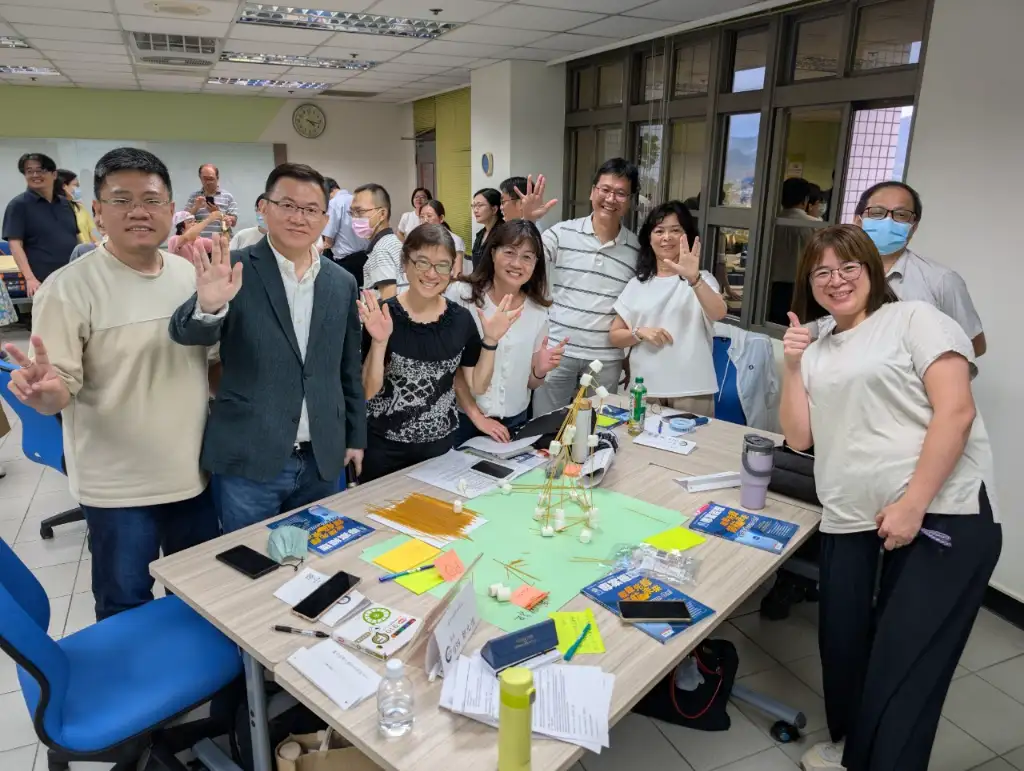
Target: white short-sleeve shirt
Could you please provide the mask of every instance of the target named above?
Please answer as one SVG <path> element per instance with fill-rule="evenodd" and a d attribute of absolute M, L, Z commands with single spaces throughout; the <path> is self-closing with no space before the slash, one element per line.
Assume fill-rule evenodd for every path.
<path fill-rule="evenodd" d="M 655 276 L 643 283 L 637 277 L 630 280 L 614 305 L 614 310 L 632 330 L 638 327 L 664 328 L 672 336 L 673 342 L 660 348 L 644 341 L 630 350 L 630 368 L 632 376 L 643 376 L 649 396 L 666 398 L 715 394 L 718 389 L 713 360 L 713 324 L 704 312 L 693 288 L 677 276 Z M 710 273 L 701 271 L 704 281 L 716 292 L 720 291 L 719 285 Z"/>
<path fill-rule="evenodd" d="M 944 353 L 953 352 L 966 358 L 975 374 L 973 347 L 959 324 L 930 304 L 919 301 L 902 301 L 884 305 L 863 322 L 846 332 L 825 334 L 806 349 L 801 365 L 802 378 L 809 397 L 811 427 L 815 451 L 815 483 L 823 507 L 822 532 L 843 534 L 877 529 L 875 518 L 883 508 L 899 499 L 905 492 L 916 466 L 933 411 L 922 380 L 929 366 Z M 975 420 L 960 460 L 927 509 L 932 514 L 978 514 L 980 485 L 985 484 L 994 515 L 998 522 L 991 449 L 981 414 Z"/>
<path fill-rule="evenodd" d="M 398 229 L 404 236 L 408 236 L 410 232 L 421 224 L 420 216 L 414 211 L 404 213 L 400 219 Z"/>
<path fill-rule="evenodd" d="M 527 299 L 520 317 L 499 342 L 495 355 L 494 370 L 490 386 L 484 394 L 476 396 L 477 405 L 485 415 L 496 418 L 513 417 L 527 409 L 531 394 L 528 384 L 531 372 L 533 354 L 543 345 L 544 338 L 548 335 L 548 313 L 547 309 Z M 483 331 L 477 308 L 470 299 L 471 293 L 469 285 L 463 282 L 454 282 L 445 292 L 448 299 L 466 308 L 472 316 L 481 335 Z M 489 318 L 497 309 L 489 297 L 485 297 L 483 311 Z"/>

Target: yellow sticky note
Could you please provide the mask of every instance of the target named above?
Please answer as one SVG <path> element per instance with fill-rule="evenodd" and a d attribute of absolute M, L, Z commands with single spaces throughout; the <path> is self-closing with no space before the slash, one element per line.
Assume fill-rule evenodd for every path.
<path fill-rule="evenodd" d="M 401 572 L 420 565 L 431 560 L 439 554 L 440 550 L 422 541 L 412 539 L 393 549 L 377 557 L 373 563 L 393 573 Z M 432 571 L 425 571 L 428 575 Z"/>
<path fill-rule="evenodd" d="M 660 550 L 667 551 L 676 550 L 683 551 L 703 543 L 707 539 L 698 533 L 683 527 L 675 527 L 645 539 L 644 543 L 649 544 Z"/>
<path fill-rule="evenodd" d="M 579 654 L 601 654 L 606 650 L 595 618 L 591 609 L 580 612 L 555 612 L 548 615 L 555 623 L 558 640 L 558 650 L 564 654 L 576 641 L 589 622 L 590 628 L 586 637 L 577 652 Z"/>
<path fill-rule="evenodd" d="M 437 570 L 426 570 L 396 579 L 394 582 L 400 585 L 418 595 L 422 594 L 443 583 L 444 580 Z"/>

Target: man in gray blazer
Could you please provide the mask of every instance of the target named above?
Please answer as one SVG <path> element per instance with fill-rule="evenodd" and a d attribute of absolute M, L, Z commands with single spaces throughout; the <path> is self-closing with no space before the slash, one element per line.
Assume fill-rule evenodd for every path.
<path fill-rule="evenodd" d="M 226 237 L 215 239 L 212 257 L 201 256 L 196 265 L 197 293 L 174 313 L 170 325 L 171 338 L 182 345 L 219 345 L 223 374 L 206 428 L 201 457 L 201 466 L 212 473 L 224 531 L 229 532 L 336 493 L 345 466 L 351 461 L 359 473 L 366 441 L 365 401 L 361 381 L 360 328 L 356 307 L 357 283 L 347 271 L 319 256 L 314 246 L 326 221 L 327 195 L 324 178 L 309 166 L 285 163 L 272 171 L 266 183 L 266 199 L 259 204 L 269 233 L 267 239 L 229 255 Z"/>

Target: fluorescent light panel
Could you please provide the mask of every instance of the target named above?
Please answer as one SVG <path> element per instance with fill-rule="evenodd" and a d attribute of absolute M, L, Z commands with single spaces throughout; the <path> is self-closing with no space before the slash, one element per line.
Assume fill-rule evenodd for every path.
<path fill-rule="evenodd" d="M 58 75 L 62 74 L 57 69 L 46 67 L 19 66 L 15 65 L 8 66 L 4 65 L 0 65 L 0 73 L 5 74 L 35 75 L 46 76 Z"/>
<path fill-rule="evenodd" d="M 255 3 L 247 3 L 238 21 L 245 24 L 309 29 L 333 32 L 344 32 L 427 39 L 434 39 L 462 25 L 455 23 L 384 16 L 369 14 L 322 10 Z"/>
<path fill-rule="evenodd" d="M 4 36 L 0 36 L 0 48 L 17 49 L 27 49 L 31 47 L 27 42 L 19 38 Z"/>
<path fill-rule="evenodd" d="M 229 52 L 223 52 L 219 61 L 246 64 L 256 64 L 333 69 L 365 71 L 377 65 L 377 61 L 347 60 L 298 55 L 276 54 L 260 54 Z"/>
<path fill-rule="evenodd" d="M 253 87 L 262 87 L 285 88 L 297 90 L 322 90 L 330 87 L 331 83 L 319 82 L 281 81 L 269 79 L 245 78 L 211 77 L 207 80 L 207 84 L 230 85 Z"/>

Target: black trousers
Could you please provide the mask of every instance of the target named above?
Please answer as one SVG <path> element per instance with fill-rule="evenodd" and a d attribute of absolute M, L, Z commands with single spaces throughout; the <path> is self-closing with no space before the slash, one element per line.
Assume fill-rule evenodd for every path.
<path fill-rule="evenodd" d="M 820 568 L 820 604 L 819 637 L 827 720 L 833 742 L 846 738 L 843 762 L 848 771 L 926 771 L 946 693 L 978 612 L 1002 546 L 1001 526 L 994 523 L 986 492 L 981 488 L 978 515 L 925 515 L 923 527 L 949 534 L 953 545 L 944 547 L 921 535 L 906 547 L 879 555 L 881 543 L 876 531 L 841 535 L 823 534 Z M 873 602 L 876 582 L 879 578 L 877 603 Z"/>
<path fill-rule="evenodd" d="M 373 434 L 369 435 L 363 461 L 362 473 L 359 478 L 359 483 L 365 483 L 447 453 L 452 448 L 455 432 L 443 439 L 431 442 L 411 443 L 396 442 Z"/>

